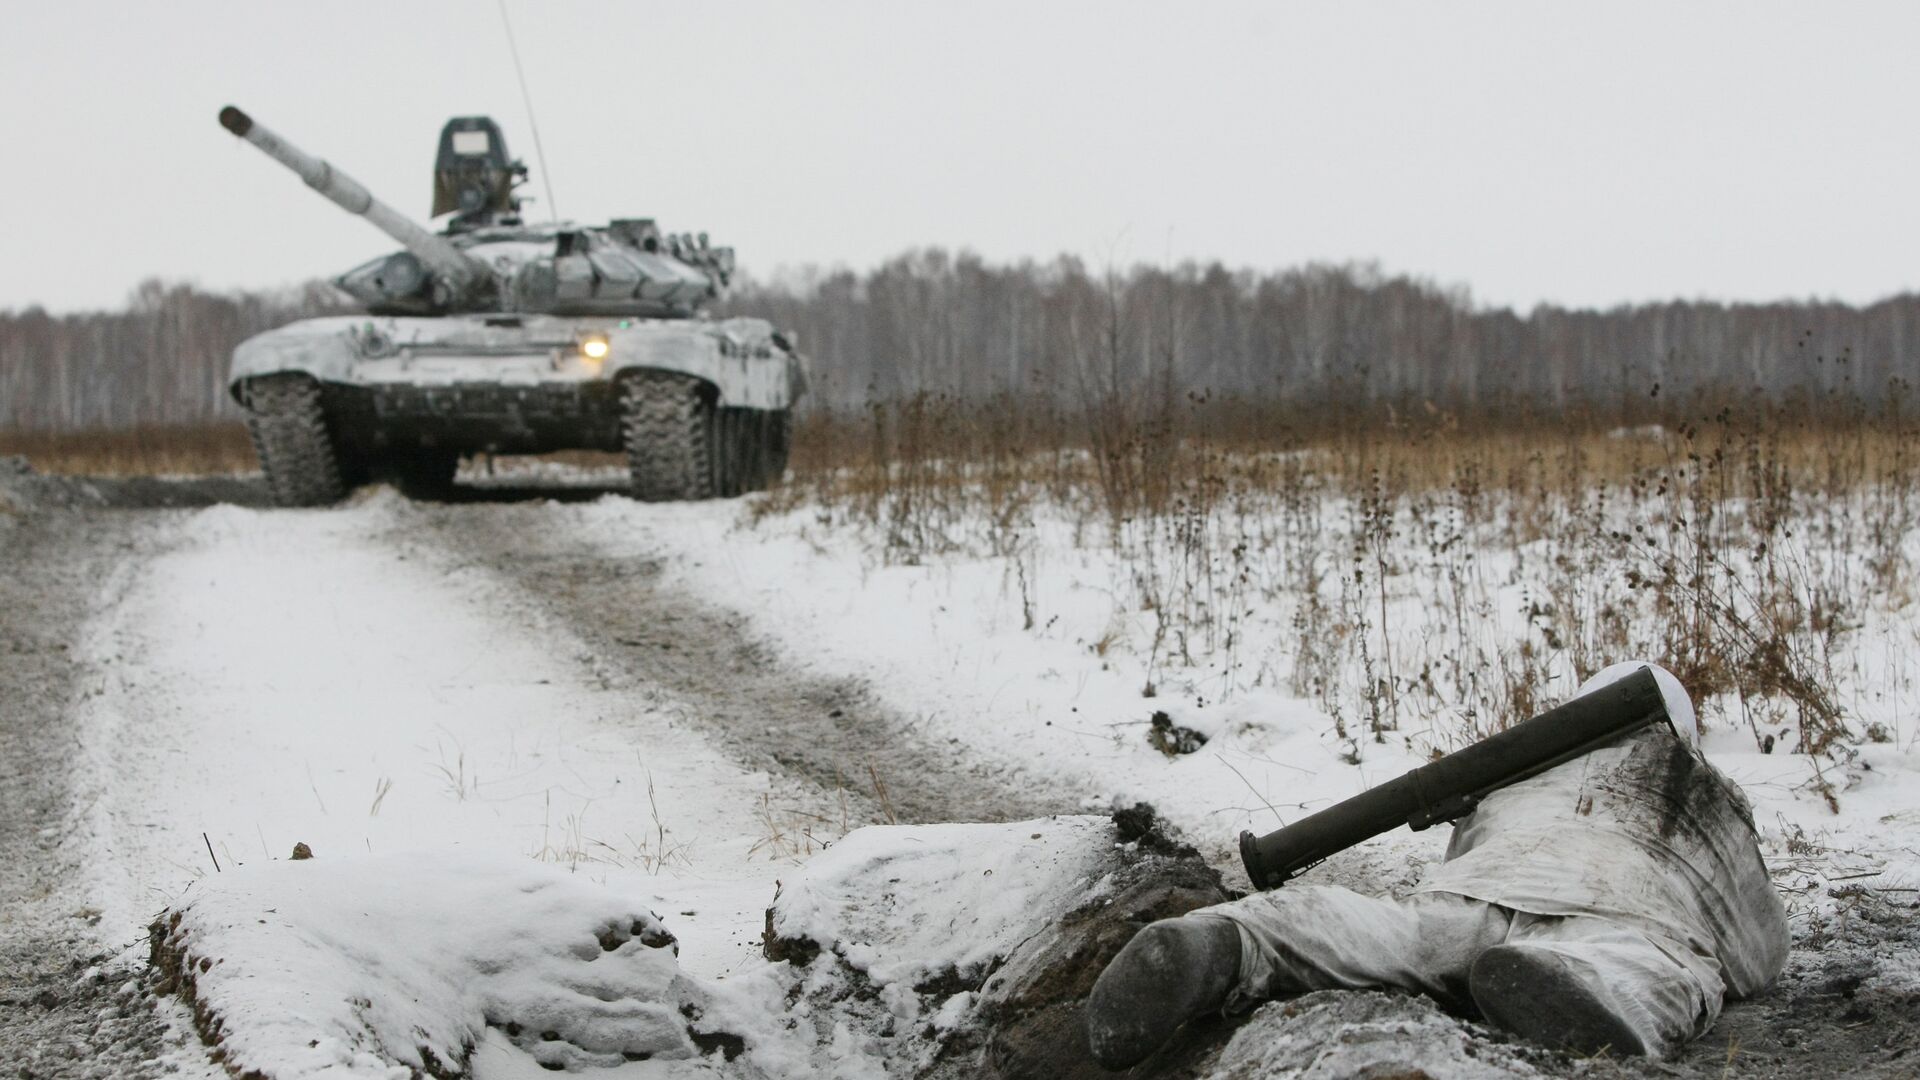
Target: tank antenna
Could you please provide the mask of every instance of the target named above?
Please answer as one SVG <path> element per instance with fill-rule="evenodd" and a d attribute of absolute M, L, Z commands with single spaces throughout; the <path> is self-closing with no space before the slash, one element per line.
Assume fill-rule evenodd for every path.
<path fill-rule="evenodd" d="M 517 48 L 517 44 L 507 11 L 506 0 L 498 0 L 498 5 L 505 30 L 533 137 L 542 180 L 546 192 L 551 220 L 558 222 L 557 203 L 554 198 L 550 172 L 546 162 L 528 86 Z"/>

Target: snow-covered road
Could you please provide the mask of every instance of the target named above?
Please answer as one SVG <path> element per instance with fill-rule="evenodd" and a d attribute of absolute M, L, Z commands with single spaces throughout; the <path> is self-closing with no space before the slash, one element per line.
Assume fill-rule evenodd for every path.
<path fill-rule="evenodd" d="M 528 620 L 487 573 L 434 558 L 428 546 L 394 541 L 396 499 L 377 498 L 341 513 L 267 513 L 221 506 L 177 519 L 151 558 L 125 565 L 108 587 L 118 599 L 88 629 L 83 649 L 104 674 L 80 709 L 95 883 L 104 924 L 131 938 L 190 881 L 225 867 L 287 857 L 297 842 L 321 856 L 463 847 L 560 863 L 596 873 L 636 873 L 726 884 L 757 878 L 755 848 L 764 844 L 766 807 L 826 813 L 815 791 L 741 766 L 711 747 L 681 702 L 651 683 L 618 677 L 563 625 Z M 689 949 L 711 971 L 725 970 L 731 949 Z M 764 907 L 771 887 L 742 901 Z"/>
<path fill-rule="evenodd" d="M 759 648 L 734 614 L 704 609 L 679 590 L 646 585 L 660 567 L 625 555 L 572 550 L 552 533 L 555 505 L 420 508 L 383 491 L 334 512 L 277 512 L 225 506 L 148 518 L 94 583 L 96 613 L 79 631 L 76 655 L 89 674 L 71 713 L 78 739 L 69 766 L 86 896 L 102 943 L 128 946 L 195 881 L 286 860 L 301 843 L 318 859 L 417 852 L 423 861 L 468 851 L 480 868 L 507 856 L 558 865 L 668 914 L 686 973 L 708 980 L 765 967 L 759 934 L 779 879 L 853 827 L 882 820 L 1003 820 L 1071 803 L 1052 790 L 1022 796 L 997 772 L 973 768 L 964 748 L 917 739 L 860 687 L 792 669 Z M 534 1066 L 501 1039 L 474 1058 L 480 1080 L 521 1075 Z M 171 1065 L 196 1070 L 184 1010 L 174 1009 Z"/>
<path fill-rule="evenodd" d="M 1203 670 L 1177 687 L 1128 650 L 1129 618 L 1106 587 L 1114 570 L 1071 542 L 1042 544 L 1017 581 L 1004 560 L 955 557 L 935 565 L 875 565 L 852 536 L 810 527 L 805 510 L 747 525 L 738 504 L 650 507 L 623 500 L 416 505 L 378 489 L 330 511 L 265 511 L 226 506 L 136 515 L 97 510 L 30 527 L 0 520 L 0 540 L 50 530 L 8 554 L 61 570 L 64 592 L 21 592 L 41 605 L 8 623 L 16 671 L 65 690 L 35 691 L 32 717 L 60 716 L 61 742 L 13 741 L 10 770 L 44 772 L 72 812 L 45 825 L 28 881 L 9 893 L 11 926 L 119 950 L 193 881 L 285 859 L 302 842 L 320 858 L 426 852 L 541 860 L 647 900 L 680 938 L 685 972 L 736 985 L 766 972 L 759 935 L 778 881 L 847 830 L 876 821 L 1013 820 L 1150 800 L 1231 875 L 1233 835 L 1331 803 L 1424 759 L 1425 744 L 1349 746 L 1314 707 L 1267 686 L 1216 700 Z M 1905 699 L 1891 694 L 1884 709 L 1897 738 L 1861 747 L 1836 816 L 1807 789 L 1804 758 L 1763 753 L 1738 729 L 1710 733 L 1708 752 L 1752 793 L 1775 878 L 1838 959 L 1802 948 L 1793 986 L 1817 988 L 1858 968 L 1869 986 L 1920 985 L 1909 958 L 1866 959 L 1885 941 L 1848 922 L 1864 880 L 1898 899 L 1915 885 L 1918 753 Z M 1388 889 L 1410 884 L 1446 840 L 1440 833 L 1387 835 L 1316 870 L 1317 878 Z M 1158 710 L 1209 739 L 1193 753 L 1167 756 L 1149 745 L 1147 719 Z M 530 1069 L 508 1046 L 490 1044 L 476 1062 L 483 1080 Z M 205 1071 L 175 1012 L 172 1048 L 148 1063 Z M 1751 1042 L 1777 1015 L 1730 1010 L 1730 1034 Z M 1779 996 L 1778 1022 L 1808 1023 L 1803 997 Z M 1688 1067 L 1718 1075 L 1710 1046 Z M 1141 684 L 1159 677 L 1164 693 L 1143 699 Z"/>

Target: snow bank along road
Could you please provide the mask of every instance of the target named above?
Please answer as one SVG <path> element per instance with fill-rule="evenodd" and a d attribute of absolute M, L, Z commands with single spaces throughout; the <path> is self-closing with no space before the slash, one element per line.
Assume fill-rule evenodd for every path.
<path fill-rule="evenodd" d="M 1096 666 L 1083 642 L 1019 631 L 1021 602 L 993 572 L 876 570 L 781 523 L 742 535 L 735 504 L 648 507 L 621 500 L 415 505 L 377 490 L 336 511 L 294 512 L 215 506 L 197 510 L 0 513 L 0 794 L 0 890 L 7 1003 L 0 1010 L 0 1059 L 31 1076 L 217 1075 L 171 1005 L 153 1010 L 130 979 L 146 923 L 191 881 L 242 864 L 285 858 L 298 841 L 318 855 L 465 850 L 546 860 L 595 876 L 644 876 L 671 900 L 686 970 L 713 979 L 756 962 L 761 917 L 778 877 L 848 829 L 876 821 L 1014 820 L 1150 798 L 1227 867 L 1234 833 L 1339 798 L 1421 759 L 1386 745 L 1355 769 L 1309 706 L 1263 691 L 1182 719 L 1215 736 L 1203 752 L 1172 761 L 1148 749 L 1137 680 Z M 1814 895 L 1822 929 L 1802 941 L 1788 986 L 1759 1008 L 1734 1011 L 1686 1069 L 1718 1076 L 1731 1040 L 1776 1054 L 1782 1076 L 1848 1023 L 1911 1045 L 1913 1021 L 1850 1014 L 1859 987 L 1920 985 L 1898 942 L 1851 911 L 1843 878 L 1870 871 L 1898 894 L 1920 870 L 1912 839 L 1920 820 L 1911 734 L 1868 752 L 1872 769 L 1838 820 L 1796 791 L 1790 763 L 1743 749 L 1737 733 L 1709 749 L 1756 797 L 1779 882 Z M 1329 864 L 1324 873 L 1384 888 L 1411 882 L 1445 837 L 1397 836 Z M 1073 554 L 1060 553 L 1051 609 L 1072 611 Z"/>
<path fill-rule="evenodd" d="M 869 821 L 1011 820 L 1073 807 L 1071 802 L 906 730 L 856 683 L 785 670 L 738 623 L 662 582 L 658 562 L 575 551 L 555 537 L 539 506 L 418 507 L 381 493 L 339 512 L 287 513 L 218 506 L 188 513 L 72 512 L 4 517 L 8 808 L 3 835 L 11 1005 L 0 1056 L 48 1075 L 105 1065 L 112 1076 L 198 1065 L 180 1030 L 142 1008 L 125 972 L 147 923 L 193 879 L 241 864 L 286 857 L 297 842 L 327 854 L 466 847 L 599 870 L 672 876 L 688 970 L 714 976 L 753 954 L 776 871 Z M 91 1034 L 100 1007 L 118 1008 L 129 1018 Z M 91 984 L 93 968 L 112 973 L 113 986 Z"/>

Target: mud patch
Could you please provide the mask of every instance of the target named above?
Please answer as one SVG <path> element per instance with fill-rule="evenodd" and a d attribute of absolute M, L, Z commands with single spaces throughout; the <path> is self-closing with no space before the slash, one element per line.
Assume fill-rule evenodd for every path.
<path fill-rule="evenodd" d="M 147 476 L 101 477 L 47 475 L 36 472 L 24 457 L 0 458 L 0 511 L 19 513 L 43 510 L 103 508 L 120 509 L 196 508 L 224 504 L 259 507 L 271 505 L 270 493 L 257 477 L 220 476 L 210 477 L 159 477 Z"/>
<path fill-rule="evenodd" d="M 1346 1080 L 1365 1077 L 1375 1080 L 1491 1080 L 1540 1076 L 1536 1063 L 1548 1055 L 1493 1040 L 1499 1038 L 1451 1016 L 1425 997 L 1397 994 L 1323 990 L 1257 1008 L 1222 1051 L 1208 1075 L 1211 1080 L 1256 1080 L 1283 1076 L 1299 1080 Z"/>
<path fill-rule="evenodd" d="M 1148 924 L 1232 899 L 1216 873 L 1191 849 L 1169 844 L 1162 848 L 1137 847 L 1113 870 L 1112 892 L 1066 915 L 1056 933 L 1010 960 L 1002 972 L 989 982 L 981 1022 L 989 1032 L 984 1061 L 994 1075 L 1009 1080 L 1091 1080 L 1112 1075 L 1094 1063 L 1086 1037 L 1084 1005 L 1100 973 L 1133 936 Z M 1143 1076 L 1190 1076 L 1238 1025 L 1232 1020 L 1214 1015 L 1189 1024 L 1169 1046 L 1134 1071 Z"/>
<path fill-rule="evenodd" d="M 555 508 L 539 504 L 449 505 L 412 506 L 392 537 L 398 548 L 426 542 L 465 557 L 512 588 L 538 618 L 554 618 L 592 649 L 593 678 L 609 686 L 656 686 L 684 705 L 686 720 L 713 734 L 743 763 L 813 787 L 817 804 L 848 824 L 1003 821 L 1079 811 L 1079 800 L 1044 781 L 1025 778 L 1014 768 L 978 758 L 951 740 L 929 736 L 891 708 L 863 681 L 811 673 L 789 661 L 757 632 L 750 615 L 711 607 L 674 581 L 657 560 L 610 555 L 573 529 L 556 527 Z"/>
<path fill-rule="evenodd" d="M 171 1071 L 162 1059 L 177 1049 L 179 1038 L 155 1009 L 152 994 L 118 941 L 107 939 L 79 884 L 85 877 L 84 795 L 77 791 L 73 763 L 81 758 L 71 709 L 92 673 L 78 655 L 79 627 L 113 597 L 102 587 L 148 540 L 139 520 L 122 515 L 6 513 L 8 484 L 19 477 L 12 462 L 0 463 L 0 687 L 0 841 L 0 1041 L 6 1076 L 42 1080 L 108 1076 L 139 1080 Z"/>
<path fill-rule="evenodd" d="M 1678 1075 L 1704 1078 L 1722 1075 L 1774 1078 L 1817 1076 L 1909 1078 L 1920 1074 L 1920 908 L 1912 903 L 1913 893 L 1900 893 L 1900 903 L 1859 894 L 1841 916 L 1813 916 L 1797 927 L 1786 969 L 1774 987 L 1749 1001 L 1729 1003 L 1717 1026 L 1667 1064 Z"/>

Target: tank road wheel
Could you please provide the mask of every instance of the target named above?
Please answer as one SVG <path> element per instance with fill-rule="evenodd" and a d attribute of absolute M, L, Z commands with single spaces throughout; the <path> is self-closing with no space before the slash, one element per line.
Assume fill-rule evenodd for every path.
<path fill-rule="evenodd" d="M 643 372 L 627 378 L 622 385 L 622 435 L 630 467 L 633 495 L 644 501 L 696 500 L 715 497 L 719 488 L 715 465 L 717 436 L 716 410 L 698 379 L 664 372 Z"/>
<path fill-rule="evenodd" d="M 335 444 L 326 424 L 319 383 L 305 374 L 287 373 L 260 377 L 248 381 L 245 390 L 248 429 L 275 503 L 287 507 L 327 505 L 341 500 L 348 490 Z"/>

